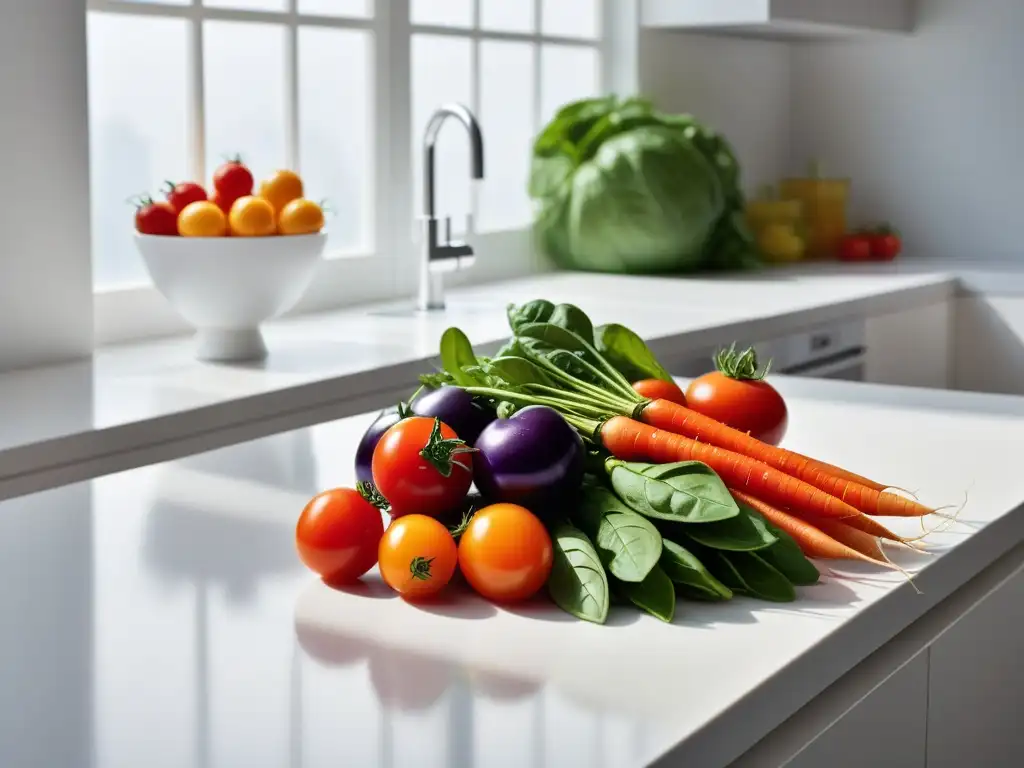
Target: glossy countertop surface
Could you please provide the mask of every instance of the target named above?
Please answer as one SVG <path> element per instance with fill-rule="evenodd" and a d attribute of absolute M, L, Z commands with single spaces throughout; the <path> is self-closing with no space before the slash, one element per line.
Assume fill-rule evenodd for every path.
<path fill-rule="evenodd" d="M 294 521 L 311 493 L 352 482 L 352 448 L 371 416 L 362 416 L 0 502 L 0 766 L 7 768 L 270 768 L 291 767 L 539 768 L 589 766 L 636 768 L 671 750 L 681 766 L 725 765 L 839 676 L 991 562 L 1024 540 L 1024 477 L 1015 464 L 1024 451 L 1024 399 L 783 378 L 792 418 L 787 446 L 917 490 L 926 502 L 957 504 L 970 493 L 959 524 L 934 538 L 939 557 L 892 556 L 918 573 L 919 596 L 899 576 L 860 566 L 833 565 L 834 574 L 787 606 L 738 599 L 726 605 L 681 604 L 672 626 L 619 607 L 605 627 L 577 622 L 540 600 L 513 610 L 499 609 L 460 591 L 436 606 L 414 607 L 391 595 L 372 574 L 363 586 L 344 593 L 328 589 L 300 566 L 293 548 Z M 900 530 L 916 532 L 917 521 L 905 521 Z"/>

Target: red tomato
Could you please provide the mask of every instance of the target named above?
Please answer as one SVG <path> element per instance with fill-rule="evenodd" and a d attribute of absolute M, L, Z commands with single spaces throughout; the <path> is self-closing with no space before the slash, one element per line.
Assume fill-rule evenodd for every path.
<path fill-rule="evenodd" d="M 408 600 L 433 596 L 446 586 L 453 576 L 458 560 L 458 550 L 452 535 L 445 526 L 433 518 L 418 514 L 411 514 L 392 521 L 380 541 L 378 552 L 379 568 L 382 578 L 393 589 Z"/>
<path fill-rule="evenodd" d="M 199 202 L 207 200 L 207 195 L 205 189 L 200 185 L 193 182 L 184 182 L 176 184 L 172 182 L 168 181 L 165 186 L 165 195 L 168 203 L 172 206 L 176 213 L 180 213 L 185 207 L 194 202 Z"/>
<path fill-rule="evenodd" d="M 135 217 L 135 227 L 138 232 L 145 235 L 172 236 L 178 236 L 177 221 L 177 212 L 168 202 L 155 202 L 150 198 L 144 197 L 139 199 Z"/>
<path fill-rule="evenodd" d="M 685 395 L 679 386 L 674 382 L 657 379 L 643 379 L 632 384 L 632 388 L 643 397 L 651 399 L 661 399 L 686 406 Z"/>
<path fill-rule="evenodd" d="M 231 209 L 238 198 L 233 198 L 226 196 L 216 190 L 210 198 L 210 201 L 217 205 L 226 215 L 229 215 Z"/>
<path fill-rule="evenodd" d="M 889 231 L 880 231 L 870 235 L 870 239 L 871 255 L 874 260 L 881 261 L 890 261 L 896 258 L 900 253 L 902 249 L 902 244 L 901 239 L 896 233 Z"/>
<path fill-rule="evenodd" d="M 730 378 L 720 370 L 703 375 L 692 382 L 686 390 L 687 407 L 750 435 L 764 442 L 777 445 L 784 435 L 788 424 L 788 413 L 784 400 L 770 383 L 760 380 Z"/>
<path fill-rule="evenodd" d="M 499 602 L 518 602 L 533 596 L 547 581 L 553 563 L 553 551 L 550 536 L 541 521 L 525 508 L 514 504 L 502 503 L 485 507 L 474 514 L 460 539 L 458 548 L 460 570 L 472 588 L 487 599 Z"/>
<path fill-rule="evenodd" d="M 374 451 L 371 465 L 374 484 L 380 493 L 389 503 L 394 517 L 414 513 L 433 516 L 441 515 L 456 508 L 467 494 L 472 481 L 472 468 L 471 451 L 449 426 L 437 419 L 425 417 L 410 417 L 395 424 L 383 434 Z"/>
<path fill-rule="evenodd" d="M 296 531 L 296 544 L 300 558 L 305 565 L 323 577 L 326 582 L 340 584 L 353 582 L 368 571 L 377 561 L 378 548 L 384 529 L 380 511 L 365 500 L 355 489 L 341 488 L 318 493 L 304 508 L 298 520 Z"/>
<path fill-rule="evenodd" d="M 840 243 L 838 256 L 840 260 L 849 262 L 868 261 L 872 259 L 872 242 L 869 236 L 861 234 L 850 234 L 843 237 Z"/>
<path fill-rule="evenodd" d="M 239 157 L 224 163 L 218 167 L 213 176 L 213 184 L 216 192 L 220 194 L 225 201 L 230 198 L 232 203 L 241 197 L 251 195 L 253 190 L 254 179 L 250 170 L 241 161 Z"/>

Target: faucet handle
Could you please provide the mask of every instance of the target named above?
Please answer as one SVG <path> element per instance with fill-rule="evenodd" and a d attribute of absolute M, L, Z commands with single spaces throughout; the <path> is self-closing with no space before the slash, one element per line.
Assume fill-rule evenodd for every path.
<path fill-rule="evenodd" d="M 451 229 L 452 225 L 452 221 L 451 216 L 446 216 L 444 220 L 444 243 L 449 244 L 452 242 Z"/>

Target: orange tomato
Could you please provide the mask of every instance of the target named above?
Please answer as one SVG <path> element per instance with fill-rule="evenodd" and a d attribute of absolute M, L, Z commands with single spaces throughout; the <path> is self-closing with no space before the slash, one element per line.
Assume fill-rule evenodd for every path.
<path fill-rule="evenodd" d="M 259 197 L 251 196 L 244 196 L 235 201 L 231 208 L 229 219 L 231 234 L 235 236 L 248 237 L 261 237 L 275 234 L 276 226 L 274 209 L 269 202 Z"/>
<path fill-rule="evenodd" d="M 393 589 L 405 598 L 414 600 L 435 595 L 448 584 L 454 573 L 458 560 L 458 549 L 452 536 L 446 527 L 435 519 L 424 515 L 411 514 L 393 520 L 380 542 L 378 553 L 379 570 L 384 581 Z"/>
<path fill-rule="evenodd" d="M 540 520 L 524 507 L 515 504 L 501 503 L 482 508 L 474 514 L 459 542 L 459 566 L 467 581 L 475 591 L 494 602 L 517 602 L 533 596 L 547 581 L 553 563 L 553 549 L 549 534 Z"/>
<path fill-rule="evenodd" d="M 322 209 L 316 202 L 303 198 L 298 198 L 288 203 L 280 212 L 278 223 L 278 232 L 283 235 L 301 235 L 318 233 L 324 228 L 324 214 Z"/>
<path fill-rule="evenodd" d="M 288 203 L 303 197 L 304 189 L 302 179 L 295 172 L 288 170 L 279 170 L 269 178 L 261 182 L 259 190 L 259 196 L 268 201 L 274 209 L 278 216 Z"/>
<path fill-rule="evenodd" d="M 227 218 L 224 213 L 215 203 L 208 201 L 197 201 L 186 206 L 178 215 L 177 224 L 179 235 L 187 237 L 220 237 L 225 235 L 227 231 Z"/>
<path fill-rule="evenodd" d="M 340 488 L 323 492 L 312 498 L 300 515 L 296 529 L 296 545 L 300 558 L 305 565 L 331 583 L 345 583 L 354 581 L 367 572 L 377 561 L 378 548 L 384 529 L 380 511 L 369 503 L 354 489 Z"/>

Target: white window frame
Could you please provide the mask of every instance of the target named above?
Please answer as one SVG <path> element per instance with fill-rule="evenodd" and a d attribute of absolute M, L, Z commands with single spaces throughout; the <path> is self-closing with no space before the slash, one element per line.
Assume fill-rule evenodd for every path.
<path fill-rule="evenodd" d="M 205 168 L 203 49 L 203 20 L 276 23 L 286 27 L 287 161 L 300 171 L 298 145 L 298 30 L 301 25 L 369 31 L 371 37 L 372 151 L 368 240 L 374 252 L 346 254 L 324 260 L 311 287 L 292 314 L 322 311 L 414 293 L 416 220 L 412 164 L 421 162 L 413 148 L 410 82 L 412 34 L 449 36 L 472 41 L 473 97 L 470 107 L 479 115 L 479 41 L 504 40 L 533 43 L 535 54 L 535 129 L 539 129 L 540 55 L 542 43 L 595 48 L 600 62 L 598 81 L 601 91 L 631 92 L 636 86 L 637 0 L 601 0 L 601 38 L 594 40 L 547 35 L 540 32 L 541 0 L 534 0 L 535 28 L 532 32 L 507 32 L 479 29 L 480 0 L 473 2 L 473 27 L 461 28 L 410 23 L 409 0 L 375 0 L 372 18 L 328 17 L 297 13 L 298 0 L 288 0 L 286 11 L 252 11 L 209 7 L 196 0 L 187 5 L 164 5 L 111 0 L 87 0 L 88 11 L 189 20 L 191 50 L 189 145 L 194 177 L 205 180 L 211 169 Z M 97 290 L 94 295 L 95 344 L 99 345 L 186 332 L 190 329 L 151 285 Z M 455 285 L 526 274 L 544 269 L 546 264 L 534 251 L 527 229 L 475 234 L 470 223 L 470 235 L 480 255 L 473 269 L 452 277 Z"/>

